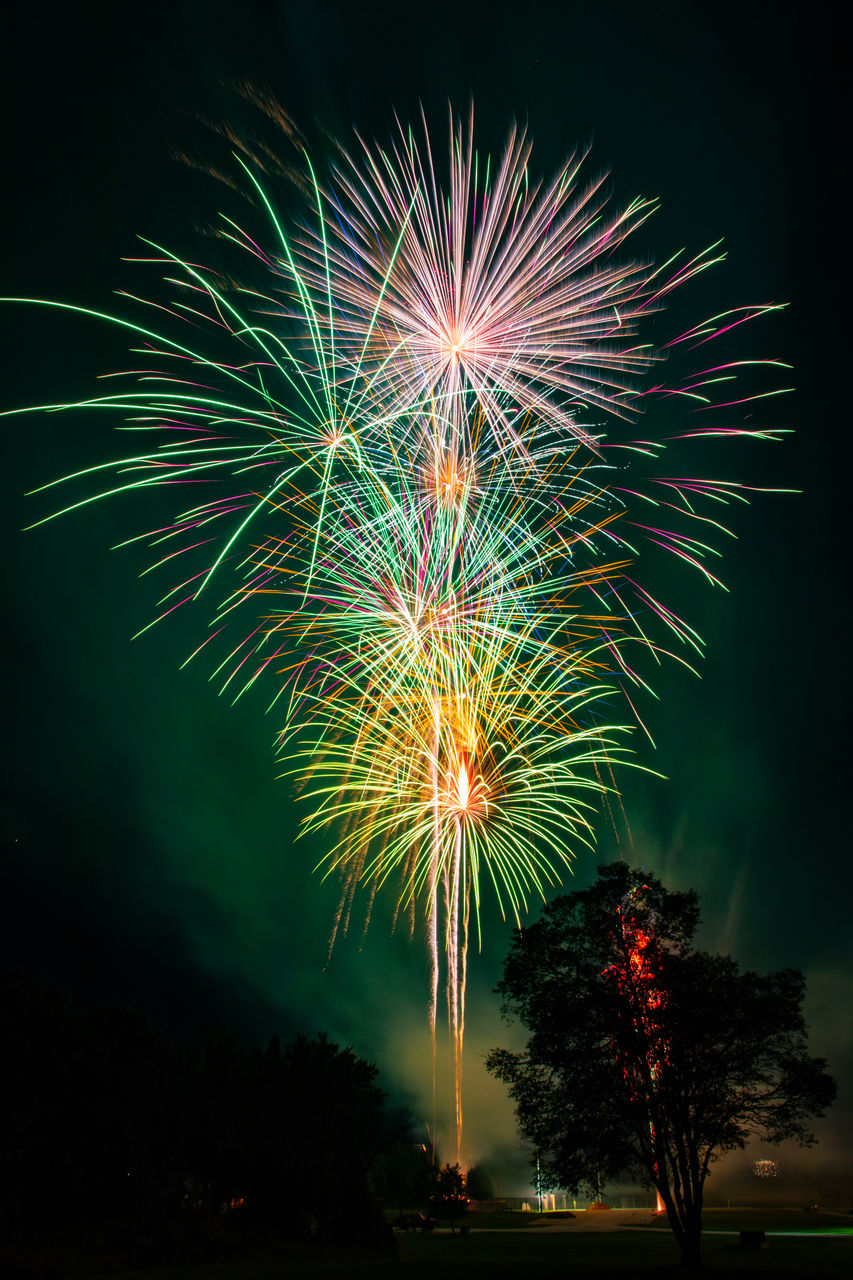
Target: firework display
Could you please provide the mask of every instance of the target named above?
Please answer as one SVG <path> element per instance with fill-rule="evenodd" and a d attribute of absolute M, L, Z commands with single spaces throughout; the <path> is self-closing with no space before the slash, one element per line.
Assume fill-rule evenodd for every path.
<path fill-rule="evenodd" d="M 266 220 L 266 240 L 225 219 L 219 233 L 247 261 L 241 282 L 152 246 L 148 260 L 164 269 L 172 295 L 139 318 L 101 316 L 127 330 L 144 361 L 95 399 L 47 408 L 118 414 L 141 443 L 120 459 L 64 479 L 84 487 L 57 515 L 119 493 L 168 485 L 190 495 L 167 524 L 144 535 L 158 565 L 174 574 L 156 617 L 191 601 L 210 601 L 208 635 L 222 687 L 236 697 L 263 679 L 279 720 L 283 772 L 297 780 L 305 832 L 323 833 L 322 870 L 342 876 L 342 897 L 334 931 L 346 928 L 357 886 L 393 889 L 400 914 L 425 935 L 430 957 L 429 1013 L 434 1064 L 440 986 L 445 983 L 453 1063 L 457 1160 L 462 1156 L 462 1067 L 468 944 L 479 933 L 481 901 L 490 892 L 503 915 L 516 920 L 593 837 L 596 812 L 616 791 L 613 766 L 631 762 L 627 735 L 641 722 L 636 696 L 663 655 L 700 653 L 701 639 L 638 575 L 640 548 L 659 547 L 698 569 L 710 580 L 719 505 L 744 494 L 730 482 L 662 473 L 663 440 L 633 438 L 632 424 L 655 398 L 678 397 L 685 417 L 678 438 L 778 434 L 731 425 L 732 382 L 751 362 L 708 358 L 716 340 L 773 307 L 748 307 L 720 315 L 653 348 L 642 338 L 643 320 L 663 308 L 668 294 L 720 259 L 716 249 L 656 268 L 624 257 L 626 239 L 653 211 L 644 199 L 610 214 L 600 180 L 584 185 L 582 159 L 573 158 L 549 184 L 532 177 L 528 137 L 514 129 L 497 163 L 475 151 L 473 127 L 451 123 L 446 176 L 429 135 L 401 127 L 388 151 L 364 143 L 321 184 L 310 174 L 311 208 L 287 231 L 257 173 L 241 160 L 247 192 Z M 699 354 L 681 383 L 662 382 L 667 352 L 687 349 Z"/>

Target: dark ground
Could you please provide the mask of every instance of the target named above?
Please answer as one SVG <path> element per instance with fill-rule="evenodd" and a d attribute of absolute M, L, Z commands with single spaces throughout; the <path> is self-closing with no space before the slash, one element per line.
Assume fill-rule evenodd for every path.
<path fill-rule="evenodd" d="M 452 1280 L 456 1277 L 569 1277 L 574 1280 L 685 1275 L 678 1267 L 678 1249 L 669 1231 L 653 1223 L 642 1225 L 642 1211 L 633 1216 L 614 1214 L 607 1224 L 579 1214 L 572 1220 L 531 1217 L 523 1226 L 486 1217 L 472 1218 L 470 1235 L 452 1235 L 446 1227 L 428 1235 L 396 1233 L 396 1256 L 373 1256 L 353 1251 L 324 1251 L 296 1245 L 282 1247 L 275 1255 L 249 1261 L 115 1271 L 108 1274 L 82 1261 L 54 1257 L 53 1266 L 32 1258 L 32 1267 L 17 1269 L 18 1276 L 73 1275 L 77 1277 L 102 1275 L 104 1280 L 276 1280 L 280 1277 L 371 1276 L 381 1280 Z M 853 1274 L 853 1219 L 846 1211 L 810 1213 L 796 1210 L 713 1210 L 707 1213 L 703 1249 L 705 1273 L 711 1276 L 802 1278 L 842 1276 Z M 767 1247 L 757 1252 L 739 1248 L 739 1231 L 758 1228 L 767 1231 Z"/>
<path fill-rule="evenodd" d="M 593 1236 L 545 1235 L 538 1233 L 473 1233 L 466 1238 L 447 1234 L 402 1237 L 396 1259 L 368 1258 L 361 1255 L 329 1255 L 322 1257 L 295 1254 L 274 1262 L 182 1268 L 161 1271 L 116 1273 L 107 1280 L 162 1280 L 165 1274 L 172 1280 L 272 1280 L 280 1276 L 374 1276 L 382 1280 L 430 1280 L 481 1275 L 500 1278 L 569 1276 L 574 1280 L 620 1278 L 635 1275 L 654 1277 L 684 1273 L 677 1267 L 678 1251 L 671 1237 L 628 1230 Z M 772 1239 L 768 1250 L 747 1253 L 731 1247 L 736 1237 L 721 1237 L 705 1242 L 705 1270 L 714 1276 L 781 1276 L 808 1280 L 812 1277 L 849 1275 L 853 1266 L 853 1246 L 850 1239 Z"/>

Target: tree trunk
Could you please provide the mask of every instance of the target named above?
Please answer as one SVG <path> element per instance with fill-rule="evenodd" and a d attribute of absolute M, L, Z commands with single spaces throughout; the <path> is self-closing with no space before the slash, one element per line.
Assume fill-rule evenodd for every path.
<path fill-rule="evenodd" d="M 703 1267 L 701 1252 L 702 1208 L 685 1202 L 680 1195 L 675 1197 L 667 1185 L 658 1185 L 665 1208 L 669 1225 L 681 1250 L 680 1267 L 696 1269 Z"/>
<path fill-rule="evenodd" d="M 703 1267 L 701 1256 L 701 1224 L 688 1223 L 678 1238 L 681 1251 L 680 1267 L 696 1269 Z"/>
<path fill-rule="evenodd" d="M 678 1240 L 681 1251 L 680 1266 L 696 1269 L 703 1266 L 701 1255 L 702 1212 L 701 1203 L 697 1204 L 695 1199 L 691 1199 L 685 1206 L 680 1225 L 681 1229 L 678 1236 Z"/>

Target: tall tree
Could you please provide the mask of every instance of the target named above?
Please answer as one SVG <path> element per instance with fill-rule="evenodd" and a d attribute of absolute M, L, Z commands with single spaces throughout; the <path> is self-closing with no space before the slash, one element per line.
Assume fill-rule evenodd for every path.
<path fill-rule="evenodd" d="M 628 1175 L 658 1189 L 686 1265 L 699 1263 L 703 1190 L 711 1163 L 724 1152 L 743 1147 L 753 1135 L 773 1144 L 789 1138 L 804 1146 L 816 1141 L 807 1122 L 830 1105 L 837 1089 L 823 1059 L 809 1057 L 801 1008 L 805 989 L 803 975 L 791 969 L 763 976 L 741 970 L 732 958 L 694 950 L 691 944 L 699 918 L 697 894 L 672 892 L 647 873 L 616 863 L 601 867 L 592 887 L 553 900 L 536 924 L 515 933 L 500 985 L 506 1016 L 520 1020 L 531 1034 L 523 1053 L 494 1049 L 488 1060 L 489 1071 L 508 1084 L 523 1135 L 535 1144 L 546 1185 L 593 1190 L 600 1179 Z"/>

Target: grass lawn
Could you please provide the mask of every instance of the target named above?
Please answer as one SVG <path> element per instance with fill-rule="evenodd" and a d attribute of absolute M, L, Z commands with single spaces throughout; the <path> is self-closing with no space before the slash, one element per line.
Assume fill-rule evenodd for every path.
<path fill-rule="evenodd" d="M 506 1222 L 486 1230 L 488 1219 L 472 1220 L 469 1236 L 439 1232 L 429 1235 L 397 1235 L 398 1251 L 395 1257 L 367 1257 L 353 1253 L 322 1253 L 294 1248 L 275 1261 L 173 1268 L 117 1273 L 108 1280 L 296 1280 L 300 1277 L 373 1277 L 377 1280 L 458 1280 L 484 1275 L 497 1280 L 550 1280 L 607 1280 L 611 1278 L 677 1276 L 678 1249 L 669 1233 L 655 1224 L 597 1232 L 536 1230 L 535 1220 L 518 1222 L 521 1215 L 506 1215 L 517 1229 L 507 1229 Z M 709 1210 L 705 1216 L 706 1234 L 703 1251 L 709 1280 L 716 1276 L 811 1278 L 853 1276 L 853 1219 L 842 1214 L 773 1210 Z M 800 1235 L 770 1235 L 766 1249 L 751 1252 L 738 1249 L 739 1231 L 758 1228 L 770 1232 L 804 1232 Z M 828 1237 L 815 1234 L 823 1229 L 847 1233 Z M 557 1216 L 541 1215 L 541 1227 L 554 1222 Z"/>

